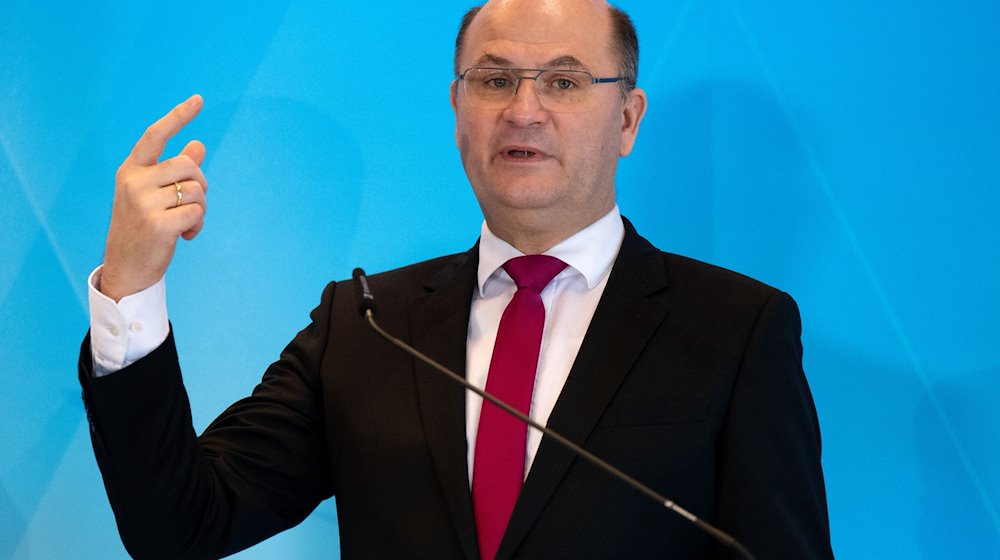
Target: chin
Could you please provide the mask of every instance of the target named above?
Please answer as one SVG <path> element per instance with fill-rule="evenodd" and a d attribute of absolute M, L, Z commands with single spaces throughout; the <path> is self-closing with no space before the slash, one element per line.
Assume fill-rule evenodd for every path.
<path fill-rule="evenodd" d="M 524 210 L 548 208 L 557 205 L 565 190 L 563 186 L 551 186 L 551 183 L 545 183 L 535 180 L 520 180 L 498 185 L 491 189 L 491 199 L 505 207 Z"/>

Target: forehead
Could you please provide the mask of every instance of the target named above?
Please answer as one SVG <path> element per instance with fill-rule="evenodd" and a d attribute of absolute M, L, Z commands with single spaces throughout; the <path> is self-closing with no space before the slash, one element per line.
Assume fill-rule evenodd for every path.
<path fill-rule="evenodd" d="M 591 0 L 502 0 L 486 4 L 467 29 L 461 63 L 466 66 L 484 58 L 500 58 L 508 60 L 516 67 L 539 67 L 561 57 L 573 57 L 589 68 L 609 70 L 615 67 L 611 49 L 611 26 L 607 3 Z"/>

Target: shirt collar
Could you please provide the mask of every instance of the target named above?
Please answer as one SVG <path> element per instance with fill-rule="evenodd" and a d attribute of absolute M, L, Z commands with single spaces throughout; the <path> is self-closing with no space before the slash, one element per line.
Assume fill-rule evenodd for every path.
<path fill-rule="evenodd" d="M 579 274 L 583 276 L 589 289 L 595 288 L 610 271 L 624 238 L 624 228 L 619 209 L 616 204 L 607 214 L 544 253 L 560 259 L 568 265 L 567 269 L 560 273 L 557 278 L 572 274 Z M 479 249 L 478 282 L 479 296 L 484 297 L 486 284 L 500 274 L 502 265 L 509 259 L 524 255 L 519 250 L 495 235 L 484 221 L 482 225 Z"/>

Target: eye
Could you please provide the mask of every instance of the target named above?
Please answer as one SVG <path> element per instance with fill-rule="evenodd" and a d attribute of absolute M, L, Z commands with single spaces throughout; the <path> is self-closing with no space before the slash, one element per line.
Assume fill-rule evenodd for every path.
<path fill-rule="evenodd" d="M 550 75 L 547 80 L 547 87 L 558 92 L 568 92 L 580 88 L 581 86 L 579 78 L 570 74 L 562 73 Z"/>
<path fill-rule="evenodd" d="M 568 79 L 563 78 L 555 81 L 554 84 L 556 88 L 564 90 L 569 89 L 576 87 L 575 83 Z"/>
<path fill-rule="evenodd" d="M 505 78 L 492 78 L 487 81 L 487 86 L 496 89 L 503 89 L 508 85 L 509 81 Z"/>
<path fill-rule="evenodd" d="M 482 87 L 488 90 L 503 90 L 513 87 L 515 80 L 511 74 L 499 72 L 485 73 L 481 79 Z"/>

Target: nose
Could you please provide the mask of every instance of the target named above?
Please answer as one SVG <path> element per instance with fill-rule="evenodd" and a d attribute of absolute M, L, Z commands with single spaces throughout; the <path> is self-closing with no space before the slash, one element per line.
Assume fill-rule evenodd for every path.
<path fill-rule="evenodd" d="M 548 112 L 543 106 L 537 91 L 537 82 L 535 77 L 521 77 L 518 81 L 512 98 L 504 111 L 505 118 L 519 126 L 530 126 L 537 123 L 544 123 L 548 117 Z"/>

